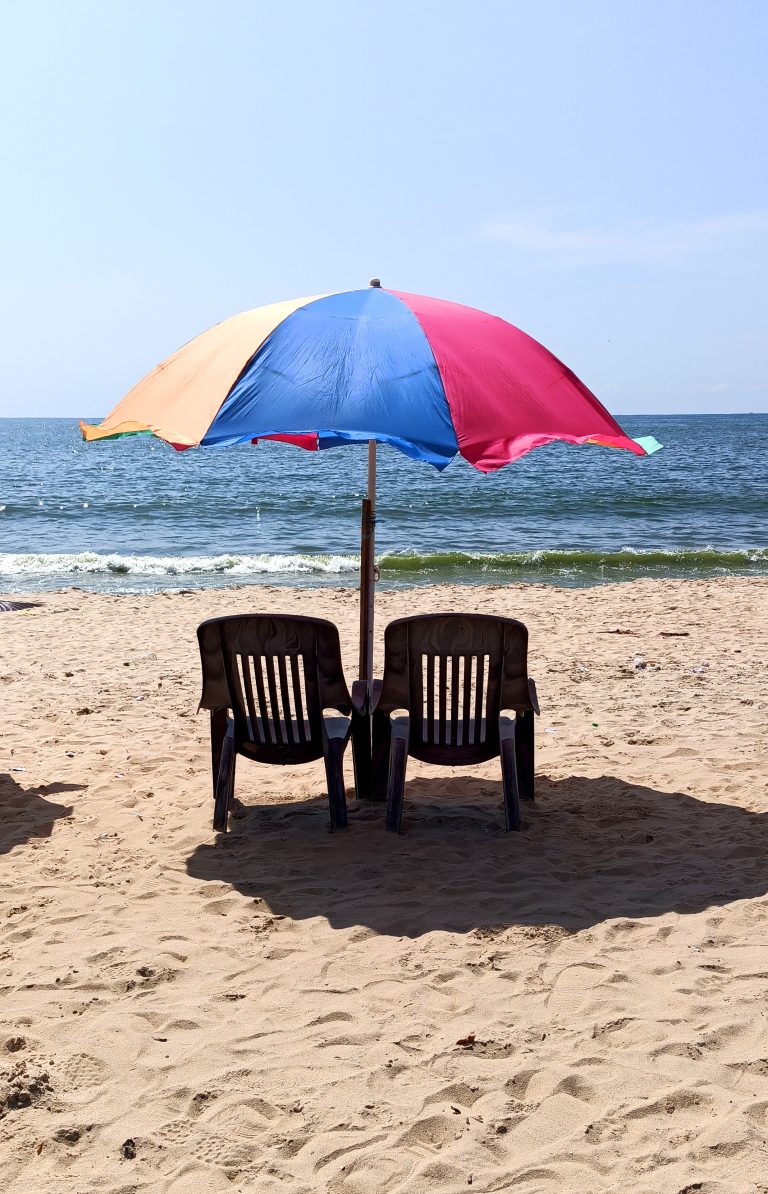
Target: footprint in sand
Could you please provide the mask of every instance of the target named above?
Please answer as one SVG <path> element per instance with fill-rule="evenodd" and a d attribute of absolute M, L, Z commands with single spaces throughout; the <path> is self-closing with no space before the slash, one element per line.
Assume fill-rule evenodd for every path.
<path fill-rule="evenodd" d="M 386 1139 L 386 1133 L 380 1133 L 376 1135 L 368 1136 L 362 1140 L 356 1140 L 350 1135 L 350 1143 L 339 1146 L 318 1158 L 313 1165 L 313 1171 L 317 1173 L 329 1165 L 343 1158 L 347 1158 L 351 1154 L 367 1148 Z M 312 1141 L 301 1140 L 297 1152 L 305 1148 L 312 1149 Z"/>
<path fill-rule="evenodd" d="M 457 1105 L 463 1108 L 471 1108 L 476 1101 L 483 1096 L 479 1086 L 471 1086 L 465 1083 L 457 1082 L 440 1088 L 426 1098 L 423 1104 L 424 1108 L 434 1104 L 440 1104 Z"/>
<path fill-rule="evenodd" d="M 682 1088 L 670 1092 L 649 1104 L 632 1107 L 622 1112 L 624 1118 L 630 1120 L 643 1120 L 649 1118 L 665 1116 L 685 1112 L 692 1113 L 697 1119 L 701 1117 L 701 1108 L 708 1108 L 714 1105 L 713 1099 L 704 1093 L 701 1089 L 695 1090 Z M 679 1117 L 675 1122 L 679 1128 Z"/>
<path fill-rule="evenodd" d="M 405 1176 L 402 1158 L 395 1158 L 379 1152 L 370 1157 L 366 1156 L 354 1159 L 343 1166 L 343 1172 L 338 1173 L 329 1179 L 325 1188 L 326 1194 L 386 1194 L 397 1189 L 406 1190 L 402 1183 Z"/>
<path fill-rule="evenodd" d="M 194 1124 L 187 1118 L 171 1121 L 159 1127 L 154 1133 L 155 1137 L 165 1143 L 173 1145 L 185 1145 L 195 1130 Z"/>
<path fill-rule="evenodd" d="M 223 1168 L 245 1169 L 257 1159 L 257 1151 L 254 1141 L 240 1139 L 235 1132 L 231 1139 L 212 1130 L 199 1120 L 177 1119 L 160 1126 L 153 1134 L 154 1139 L 162 1146 L 166 1148 L 170 1146 L 182 1149 L 186 1155 L 190 1153 L 200 1161 Z"/>
<path fill-rule="evenodd" d="M 73 1090 L 81 1090 L 104 1083 L 111 1072 L 111 1068 L 106 1062 L 95 1056 L 85 1053 L 80 1053 L 72 1056 L 59 1067 L 59 1072 L 62 1084 Z"/>
<path fill-rule="evenodd" d="M 606 972 L 604 966 L 596 963 L 584 963 L 569 966 L 560 971 L 547 998 L 547 1005 L 550 1015 L 557 1015 L 560 1011 L 574 1012 L 588 1006 L 595 987 L 603 981 Z"/>
<path fill-rule="evenodd" d="M 307 1027 L 313 1027 L 335 1022 L 350 1022 L 354 1019 L 350 1014 L 342 1011 L 338 1011 L 325 1014 L 312 1020 L 308 1023 Z"/>
<path fill-rule="evenodd" d="M 508 1058 L 516 1050 L 516 1045 L 512 1042 L 501 1042 L 493 1040 L 482 1041 L 473 1040 L 468 1045 L 457 1045 L 455 1052 L 464 1052 L 476 1057 L 495 1060 Z"/>
<path fill-rule="evenodd" d="M 142 965 L 135 971 L 137 978 L 128 980 L 125 985 L 125 991 L 131 991 L 138 988 L 139 993 L 156 987 L 165 982 L 173 981 L 180 971 L 167 967 L 156 967 L 148 965 Z"/>
<path fill-rule="evenodd" d="M 194 1156 L 203 1162 L 224 1168 L 245 1169 L 259 1159 L 259 1151 L 255 1144 L 207 1132 L 202 1132 L 188 1142 L 187 1146 Z"/>
<path fill-rule="evenodd" d="M 234 912 L 243 910 L 244 906 L 243 901 L 236 897 L 227 897 L 223 898 L 216 898 L 207 900 L 204 905 L 202 911 L 207 915 L 227 916 Z"/>

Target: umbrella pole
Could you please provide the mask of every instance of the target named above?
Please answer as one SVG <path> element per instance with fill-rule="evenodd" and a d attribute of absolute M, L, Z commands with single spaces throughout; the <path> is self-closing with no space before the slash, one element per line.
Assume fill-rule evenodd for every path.
<path fill-rule="evenodd" d="M 360 569 L 360 628 L 359 651 L 359 688 L 362 701 L 355 701 L 355 690 L 358 686 L 353 684 L 352 738 L 356 795 L 359 800 L 372 800 L 372 776 L 371 759 L 372 731 L 370 710 L 373 669 L 374 590 L 376 467 L 376 441 L 370 440 L 368 444 L 368 484 L 367 495 L 362 502 Z"/>
<path fill-rule="evenodd" d="M 373 677 L 374 594 L 375 578 L 374 570 L 375 552 L 376 461 L 376 440 L 370 440 L 368 444 L 368 484 L 367 495 L 362 504 L 361 545 L 360 625 L 360 640 L 359 677 L 370 685 Z"/>

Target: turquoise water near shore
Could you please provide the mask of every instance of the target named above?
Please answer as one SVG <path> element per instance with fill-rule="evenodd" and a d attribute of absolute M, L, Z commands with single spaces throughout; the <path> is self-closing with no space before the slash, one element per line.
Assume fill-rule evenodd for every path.
<path fill-rule="evenodd" d="M 377 552 L 382 584 L 399 586 L 447 580 L 480 583 L 535 581 L 579 586 L 642 576 L 702 577 L 727 574 L 768 575 L 768 415 L 621 417 L 629 435 L 656 434 L 665 450 L 645 459 L 605 448 L 550 445 L 486 477 L 458 459 L 443 474 L 385 447 L 379 449 Z M 75 420 L 0 419 L 0 590 L 20 592 L 77 586 L 114 592 L 250 583 L 356 584 L 360 503 L 366 484 L 367 451 L 353 446 L 312 454 L 280 444 L 180 453 L 147 436 L 84 445 Z"/>

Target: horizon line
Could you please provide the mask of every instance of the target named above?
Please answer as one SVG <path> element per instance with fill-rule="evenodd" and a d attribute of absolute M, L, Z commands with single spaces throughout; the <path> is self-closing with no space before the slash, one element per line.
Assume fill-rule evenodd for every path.
<path fill-rule="evenodd" d="M 644 418 L 658 418 L 715 416 L 747 417 L 759 415 L 768 417 L 768 409 L 763 410 L 702 410 L 642 411 L 608 412 L 614 419 L 643 417 Z M 97 423 L 107 415 L 90 416 L 66 414 L 20 415 L 0 414 L 0 420 L 13 421 L 55 420 L 68 421 L 77 421 L 81 420 Z"/>

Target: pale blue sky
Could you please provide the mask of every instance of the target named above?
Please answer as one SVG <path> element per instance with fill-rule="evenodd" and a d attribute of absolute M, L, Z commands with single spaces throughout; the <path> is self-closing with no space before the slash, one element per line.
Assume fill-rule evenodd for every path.
<path fill-rule="evenodd" d="M 768 6 L 761 0 L 535 0 L 290 0 L 2 0 L 0 21 L 0 415 L 101 415 L 154 363 L 206 327 L 240 310 L 282 298 L 363 286 L 374 273 L 393 288 L 432 294 L 492 310 L 535 335 L 573 368 L 614 412 L 768 410 L 768 137 Z"/>

